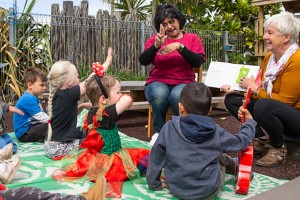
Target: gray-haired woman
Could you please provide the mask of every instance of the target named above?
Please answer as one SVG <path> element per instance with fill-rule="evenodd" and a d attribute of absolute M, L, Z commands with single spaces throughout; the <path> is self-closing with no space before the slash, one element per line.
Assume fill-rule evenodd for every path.
<path fill-rule="evenodd" d="M 257 127 L 257 137 L 254 149 L 265 150 L 266 154 L 261 158 L 257 160 L 256 164 L 265 167 L 273 167 L 282 163 L 286 160 L 287 152 L 283 137 L 285 134 L 293 137 L 300 136 L 300 78 L 300 50 L 297 42 L 300 28 L 299 21 L 294 17 L 292 13 L 284 12 L 279 14 L 271 16 L 264 24 L 265 32 L 263 37 L 267 48 L 270 52 L 266 54 L 261 67 L 261 82 L 258 86 L 253 78 L 243 77 L 240 82 L 241 86 L 246 88 L 250 87 L 258 99 L 254 100 L 250 106 L 253 108 L 248 108 L 252 113 L 257 123 L 269 136 L 269 140 L 262 140 L 259 134 L 260 131 Z M 228 110 L 235 116 L 237 116 L 238 107 L 242 104 L 241 97 L 239 100 L 237 95 L 233 93 L 226 95 L 225 104 Z"/>

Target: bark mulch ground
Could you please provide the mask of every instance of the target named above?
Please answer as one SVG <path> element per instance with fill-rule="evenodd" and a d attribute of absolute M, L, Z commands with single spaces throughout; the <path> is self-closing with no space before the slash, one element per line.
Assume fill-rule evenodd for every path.
<path fill-rule="evenodd" d="M 147 136 L 147 131 L 148 115 L 147 111 L 126 111 L 121 118 L 118 123 L 119 130 L 124 133 L 132 137 L 134 137 L 144 141 L 148 141 L 150 140 Z M 291 180 L 299 176 L 300 176 L 300 161 L 291 160 L 287 160 L 285 163 L 280 165 L 276 167 L 270 168 L 259 167 L 254 164 L 253 167 L 253 171 L 262 174 L 270 176 L 275 178 Z M 240 122 L 233 117 L 227 112 L 223 110 L 213 110 L 211 116 L 215 121 L 217 123 L 222 127 L 228 131 L 232 133 L 237 133 L 240 126 Z M 4 116 L 6 117 L 6 122 L 8 126 L 8 132 L 13 132 L 12 114 L 7 112 Z M 260 157 L 254 156 L 254 163 Z M 233 156 L 236 154 L 230 154 Z"/>

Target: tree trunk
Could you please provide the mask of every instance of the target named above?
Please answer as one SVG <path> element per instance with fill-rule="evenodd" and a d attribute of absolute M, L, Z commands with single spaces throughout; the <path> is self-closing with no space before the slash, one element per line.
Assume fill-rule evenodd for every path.
<path fill-rule="evenodd" d="M 156 0 L 153 0 L 152 3 L 152 14 L 154 15 L 156 11 L 157 4 Z"/>

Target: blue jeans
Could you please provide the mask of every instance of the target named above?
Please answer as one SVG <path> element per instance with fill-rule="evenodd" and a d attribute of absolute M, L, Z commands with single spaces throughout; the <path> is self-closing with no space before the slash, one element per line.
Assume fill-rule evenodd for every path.
<path fill-rule="evenodd" d="M 181 84 L 173 86 L 174 85 L 169 85 L 159 82 L 153 82 L 145 86 L 145 95 L 147 99 L 148 102 L 152 105 L 153 113 L 153 122 L 154 132 L 158 134 L 165 123 L 165 122 L 167 111 L 169 106 L 171 106 L 172 110 L 174 111 L 175 115 L 179 114 L 178 102 L 179 104 L 179 97 L 182 90 L 187 84 Z"/>
<path fill-rule="evenodd" d="M 13 144 L 13 152 L 16 153 L 17 151 L 17 146 L 16 144 L 8 134 L 7 133 L 1 136 L 0 137 L 0 149 L 1 149 L 8 144 L 11 143 Z"/>

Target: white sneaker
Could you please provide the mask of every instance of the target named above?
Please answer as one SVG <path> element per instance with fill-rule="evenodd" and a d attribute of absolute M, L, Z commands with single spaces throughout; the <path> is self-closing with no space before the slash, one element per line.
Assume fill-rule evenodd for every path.
<path fill-rule="evenodd" d="M 15 176 L 16 173 L 21 163 L 21 159 L 18 155 L 14 155 L 10 158 L 12 159 L 4 160 L 0 160 L 0 168 L 4 168 L 4 173 L 1 173 L 0 176 L 0 180 L 3 184 L 7 184 L 10 183 Z"/>
<path fill-rule="evenodd" d="M 151 146 L 153 146 L 157 139 L 159 135 L 159 133 L 155 133 L 151 138 L 150 142 L 149 142 Z"/>
<path fill-rule="evenodd" d="M 1 149 L 0 150 L 0 160 L 5 160 L 10 159 L 13 153 L 13 145 L 14 144 L 10 143 L 8 144 Z"/>

